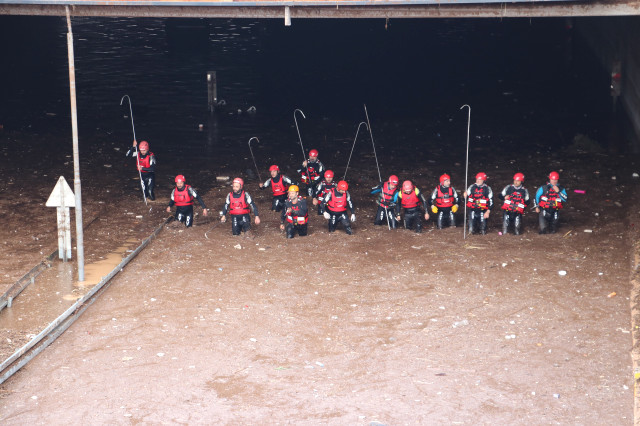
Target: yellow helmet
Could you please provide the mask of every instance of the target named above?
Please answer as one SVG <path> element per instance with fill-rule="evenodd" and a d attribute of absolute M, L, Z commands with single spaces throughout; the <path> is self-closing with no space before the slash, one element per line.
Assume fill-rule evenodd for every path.
<path fill-rule="evenodd" d="M 294 192 L 292 191 L 299 192 L 299 187 L 296 185 L 291 185 L 290 187 L 289 185 L 288 192 Z"/>

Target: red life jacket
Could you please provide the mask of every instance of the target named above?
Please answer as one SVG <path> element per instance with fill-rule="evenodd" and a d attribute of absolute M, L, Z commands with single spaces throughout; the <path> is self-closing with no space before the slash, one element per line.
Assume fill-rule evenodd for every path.
<path fill-rule="evenodd" d="M 321 188 L 321 194 L 318 196 L 324 198 L 325 195 L 329 193 L 332 189 L 337 187 L 336 183 L 332 181 L 330 184 L 326 182 L 326 180 L 322 183 Z"/>
<path fill-rule="evenodd" d="M 382 185 L 381 192 L 380 207 L 390 207 L 393 203 L 394 196 L 398 188 L 391 189 L 389 184 L 391 183 L 387 182 Z"/>
<path fill-rule="evenodd" d="M 143 159 L 143 157 L 138 151 L 138 162 L 141 167 L 146 168 L 152 167 L 150 161 L 153 154 L 152 152 L 148 152 L 148 153 Z M 144 173 L 148 173 L 150 172 L 146 171 L 143 170 L 140 172 Z"/>
<path fill-rule="evenodd" d="M 438 185 L 437 189 L 437 193 L 435 203 L 436 206 L 440 208 L 447 208 L 453 206 L 454 202 L 454 196 L 452 187 L 449 187 L 446 193 L 441 192 L 442 185 Z"/>
<path fill-rule="evenodd" d="M 487 186 L 482 186 L 474 185 L 472 192 L 468 194 L 467 203 L 466 202 L 467 207 L 474 209 L 488 210 L 489 206 L 489 198 L 485 194 Z"/>
<path fill-rule="evenodd" d="M 418 206 L 420 206 L 419 205 L 421 201 L 419 197 L 417 196 L 415 188 L 411 191 L 410 195 L 406 193 L 401 193 L 401 204 L 403 208 L 408 209 L 414 208 Z"/>
<path fill-rule="evenodd" d="M 551 209 L 558 210 L 563 208 L 562 200 L 558 192 L 556 192 L 552 189 L 551 185 L 547 184 L 546 189 L 540 197 L 539 206 L 544 209 Z"/>
<path fill-rule="evenodd" d="M 190 186 L 185 184 L 183 189 L 180 190 L 176 187 L 174 190 L 174 201 L 176 206 L 183 206 L 194 205 L 193 200 L 194 200 L 193 196 L 189 192 Z"/>
<path fill-rule="evenodd" d="M 279 181 L 277 181 L 272 178 L 271 179 L 271 186 L 273 193 L 274 196 L 278 196 L 286 194 L 287 188 L 284 183 L 282 175 L 278 176 L 280 177 Z"/>
<path fill-rule="evenodd" d="M 502 209 L 511 212 L 523 213 L 526 206 L 524 202 L 524 199 L 521 193 L 516 191 L 510 194 L 510 199 L 505 199 Z"/>
<path fill-rule="evenodd" d="M 249 206 L 246 200 L 245 192 L 243 190 L 238 198 L 233 197 L 235 195 L 232 191 L 229 195 L 230 201 L 229 213 L 232 215 L 238 215 L 249 214 L 250 210 Z"/>
<path fill-rule="evenodd" d="M 314 163 L 308 162 L 307 167 L 303 170 L 301 174 L 303 183 L 307 184 L 315 181 L 320 177 L 319 170 L 321 165 L 317 162 Z"/>
<path fill-rule="evenodd" d="M 299 210 L 300 210 L 301 202 L 299 201 L 295 204 L 291 203 L 292 212 L 287 214 L 286 218 L 289 223 L 296 225 L 302 225 L 307 223 L 308 219 L 308 215 L 306 212 L 304 216 L 298 216 Z"/>
<path fill-rule="evenodd" d="M 327 205 L 332 212 L 343 212 L 347 210 L 347 192 L 340 194 L 336 188 L 331 188 L 331 198 L 328 202 Z"/>

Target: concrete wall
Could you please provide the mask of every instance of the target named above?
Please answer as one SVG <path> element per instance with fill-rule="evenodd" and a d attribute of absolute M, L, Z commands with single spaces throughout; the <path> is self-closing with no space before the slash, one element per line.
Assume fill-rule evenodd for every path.
<path fill-rule="evenodd" d="M 584 39 L 599 60 L 606 73 L 611 75 L 613 64 L 618 60 L 621 64 L 621 91 L 620 104 L 635 134 L 636 144 L 640 141 L 640 16 L 632 17 L 580 18 L 574 20 L 574 28 L 578 36 Z"/>

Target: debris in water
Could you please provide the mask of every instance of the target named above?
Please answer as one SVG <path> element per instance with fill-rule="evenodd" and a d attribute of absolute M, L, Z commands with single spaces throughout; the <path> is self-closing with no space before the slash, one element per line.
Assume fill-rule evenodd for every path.
<path fill-rule="evenodd" d="M 616 205 L 618 207 L 622 207 L 622 204 L 620 202 L 616 201 L 615 203 L 614 201 L 614 205 Z"/>
<path fill-rule="evenodd" d="M 585 229 L 584 232 L 587 233 L 591 233 L 594 231 L 590 229 Z"/>
<path fill-rule="evenodd" d="M 574 193 L 580 194 L 584 194 L 587 192 L 584 190 L 576 189 L 575 188 Z"/>
<path fill-rule="evenodd" d="M 560 270 L 559 272 L 558 270 L 558 274 L 561 276 L 565 276 L 567 273 L 568 272 L 564 270 Z"/>
<path fill-rule="evenodd" d="M 103 166 L 106 168 L 110 168 L 113 166 L 110 164 L 104 164 Z"/>
<path fill-rule="evenodd" d="M 639 178 L 640 176 L 638 173 L 634 172 L 632 175 L 633 178 Z"/>
<path fill-rule="evenodd" d="M 233 248 L 238 249 L 242 249 L 242 246 L 239 244 L 237 244 L 233 246 L 235 247 Z"/>
<path fill-rule="evenodd" d="M 612 292 L 606 297 L 610 298 L 615 297 L 617 293 L 616 292 Z"/>

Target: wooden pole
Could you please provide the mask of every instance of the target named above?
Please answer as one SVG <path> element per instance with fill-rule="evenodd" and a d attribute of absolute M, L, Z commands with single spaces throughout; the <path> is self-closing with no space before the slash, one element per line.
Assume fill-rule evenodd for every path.
<path fill-rule="evenodd" d="M 217 105 L 217 78 L 216 71 L 208 71 L 207 74 L 208 99 L 208 111 L 211 113 L 215 112 L 215 109 Z"/>
<path fill-rule="evenodd" d="M 74 172 L 75 211 L 76 223 L 77 260 L 78 264 L 78 281 L 84 281 L 84 257 L 83 234 L 82 208 L 81 197 L 81 189 L 78 142 L 77 112 L 76 99 L 75 69 L 74 60 L 73 37 L 69 10 L 69 6 L 65 6 L 68 30 L 67 37 L 68 52 L 69 72 L 70 94 L 73 146 Z"/>

